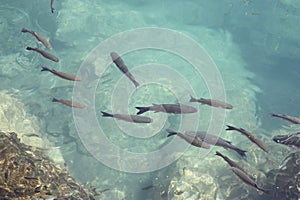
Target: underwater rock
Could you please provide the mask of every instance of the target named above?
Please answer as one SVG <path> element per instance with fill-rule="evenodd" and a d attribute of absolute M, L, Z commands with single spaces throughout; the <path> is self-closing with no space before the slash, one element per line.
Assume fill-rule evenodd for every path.
<path fill-rule="evenodd" d="M 61 164 L 65 162 L 64 161 L 59 149 L 55 148 L 51 148 L 47 140 L 41 138 L 41 130 L 39 126 L 38 120 L 35 116 L 31 116 L 27 114 L 25 109 L 25 105 L 18 100 L 14 98 L 9 94 L 5 92 L 0 92 L 0 123 L 1 131 L 12 132 L 16 132 L 18 137 L 22 143 L 35 147 L 39 148 L 43 148 L 47 147 L 47 155 L 53 159 L 57 164 Z M 18 93 L 17 89 L 15 92 Z"/>
<path fill-rule="evenodd" d="M 21 138 L 21 141 L 28 145 L 38 147 L 43 147 L 44 145 L 42 140 L 40 137 L 40 130 L 37 119 L 33 116 L 29 116 L 25 111 L 25 106 L 20 102 L 16 99 L 11 97 L 8 93 L 0 92 L 0 126 L 2 131 L 13 131 L 18 133 L 18 137 Z"/>
<path fill-rule="evenodd" d="M 44 155 L 43 150 L 34 148 L 34 147 L 23 144 L 14 132 L 8 133 L 0 132 L 0 153 L 1 151 L 0 162 L 1 166 L 0 173 L 0 196 L 4 198 L 41 199 L 87 199 L 85 200 L 94 199 L 94 197 L 80 185 L 69 175 L 67 171 L 58 166 L 52 161 Z"/>
<path fill-rule="evenodd" d="M 276 186 L 274 194 L 274 199 L 284 199 L 295 200 L 300 199 L 300 171 L 299 173 L 300 167 L 300 151 L 299 151 L 292 153 L 285 158 L 279 170 L 276 175 L 275 180 L 275 184 Z"/>
<path fill-rule="evenodd" d="M 215 182 L 213 177 L 209 174 L 205 172 L 200 172 L 199 169 L 195 168 L 187 168 L 189 169 L 184 169 L 183 172 L 180 177 L 177 177 L 171 181 L 169 186 L 168 195 L 169 199 L 175 199 L 177 200 L 182 199 L 186 200 L 199 199 L 209 199 L 213 198 L 216 194 L 217 190 L 217 185 Z"/>

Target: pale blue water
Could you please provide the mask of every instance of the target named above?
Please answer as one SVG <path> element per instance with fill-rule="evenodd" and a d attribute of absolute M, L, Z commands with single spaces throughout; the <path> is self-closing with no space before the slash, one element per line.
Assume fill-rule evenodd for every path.
<path fill-rule="evenodd" d="M 199 149 L 191 147 L 179 160 L 162 169 L 145 173 L 142 166 L 137 166 L 143 173 L 127 173 L 113 169 L 96 160 L 91 154 L 101 154 L 101 152 L 88 152 L 81 143 L 80 136 L 74 122 L 72 109 L 63 105 L 52 103 L 52 97 L 71 99 L 73 94 L 73 83 L 58 78 L 47 72 L 40 72 L 40 64 L 46 65 L 57 70 L 76 74 L 82 63 L 88 59 L 91 52 L 105 41 L 116 34 L 137 28 L 151 27 L 172 29 L 191 38 L 205 49 L 216 65 L 224 84 L 226 101 L 234 105 L 234 109 L 226 112 L 225 124 L 232 124 L 256 132 L 258 136 L 271 145 L 271 136 L 284 125 L 290 124 L 269 117 L 270 112 L 281 113 L 299 117 L 300 112 L 298 87 L 300 74 L 299 64 L 300 42 L 300 3 L 296 0 L 227 0 L 221 1 L 203 0 L 123 1 L 74 0 L 54 1 L 55 13 L 50 13 L 50 1 L 46 0 L 16 1 L 3 0 L 0 9 L 1 51 L 0 64 L 0 89 L 8 92 L 25 104 L 27 112 L 31 115 L 38 117 L 43 136 L 54 146 L 60 149 L 70 172 L 81 182 L 96 186 L 99 190 L 107 188 L 111 190 L 100 195 L 99 199 L 207 199 L 203 196 L 192 197 L 188 194 L 197 193 L 190 187 L 186 187 L 183 194 L 175 195 L 170 182 L 181 180 L 180 171 L 183 167 L 197 173 L 209 174 L 215 180 L 218 195 L 208 197 L 208 199 L 230 199 L 227 185 L 222 183 L 220 177 L 229 175 L 237 188 L 241 182 L 231 173 L 227 165 L 216 166 L 214 152 L 216 148 L 206 156 L 207 166 L 199 156 Z M 155 103 L 175 103 L 179 101 L 199 108 L 200 118 L 185 118 L 187 125 L 196 124 L 201 131 L 208 128 L 212 113 L 210 107 L 187 103 L 191 92 L 184 85 L 190 85 L 196 96 L 209 98 L 211 93 L 206 83 L 219 84 L 215 75 L 211 77 L 201 77 L 189 61 L 168 51 L 157 49 L 135 49 L 134 37 L 143 37 L 134 35 L 131 39 L 115 46 L 134 48 L 122 56 L 125 63 L 141 83 L 148 81 L 153 82 L 134 90 L 132 83 L 112 64 L 107 67 L 101 77 L 98 79 L 100 65 L 107 61 L 95 56 L 95 67 L 90 68 L 94 76 L 88 80 L 100 81 L 94 92 L 95 110 L 95 115 L 109 140 L 121 149 L 136 153 L 145 153 L 159 150 L 171 142 L 166 137 L 166 128 L 177 130 L 180 126 L 181 116 L 150 113 L 145 115 L 156 119 L 155 125 L 134 125 L 115 121 L 101 117 L 100 111 L 113 112 L 128 112 L 133 115 L 136 111 L 135 106 L 146 106 Z M 60 58 L 60 63 L 55 63 L 44 58 L 34 52 L 25 51 L 27 45 L 47 50 L 27 33 L 20 33 L 23 27 L 37 32 L 50 39 L 54 49 L 48 51 Z M 227 134 L 223 131 L 222 136 L 249 151 L 248 162 L 253 166 L 261 162 L 252 161 L 251 144 L 242 136 Z M 91 140 L 90 145 L 97 145 L 97 134 L 92 127 L 86 126 L 86 133 Z M 249 186 L 243 186 L 251 192 L 249 199 L 269 199 L 269 196 L 259 194 Z M 175 47 L 187 51 L 193 51 L 180 42 L 174 40 Z M 254 174 L 256 170 L 265 173 L 275 165 L 252 169 Z M 236 160 L 242 160 L 234 152 L 222 151 Z M 243 199 L 244 190 L 231 195 L 238 199 Z M 259 151 L 258 159 L 264 160 L 267 155 Z M 193 181 L 187 182 L 191 177 L 187 176 L 180 184 L 184 186 L 184 181 L 192 185 Z M 156 70 L 166 67 L 179 74 L 173 75 L 169 70 Z M 163 162 L 168 155 L 161 155 L 159 162 Z M 122 160 L 126 160 L 121 153 L 115 156 Z M 276 153 L 276 147 L 270 154 L 271 159 Z M 134 161 L 129 161 L 124 164 L 136 165 Z M 141 189 L 150 185 L 155 186 L 147 190 Z M 205 57 L 200 56 L 193 59 L 200 61 Z M 160 78 L 152 80 L 148 78 L 156 75 Z M 144 37 L 144 44 L 152 39 Z M 178 140 L 178 145 L 184 144 L 184 140 Z M 158 38 L 163 36 L 154 34 L 152 38 Z M 88 81 L 84 87 L 92 87 Z M 221 90 L 218 98 L 224 97 Z M 264 180 L 261 175 L 261 181 L 264 186 Z M 161 41 L 168 41 L 168 36 Z M 138 71 L 141 66 L 146 69 Z M 174 91 L 179 92 L 177 98 Z M 127 100 L 125 95 L 131 95 Z M 194 171 L 198 168 L 204 171 Z M 164 83 L 166 87 L 157 83 Z"/>

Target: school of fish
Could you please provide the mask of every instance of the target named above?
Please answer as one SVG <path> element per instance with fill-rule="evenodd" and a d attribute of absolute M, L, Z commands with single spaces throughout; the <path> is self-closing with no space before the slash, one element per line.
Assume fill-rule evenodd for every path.
<path fill-rule="evenodd" d="M 110 113 L 103 111 L 101 111 L 103 117 L 113 118 L 130 123 L 152 123 L 154 119 L 140 115 L 148 111 L 161 112 L 171 114 L 189 114 L 198 112 L 197 108 L 192 106 L 179 103 L 168 103 L 166 104 L 155 104 L 148 106 L 137 106 L 138 112 L 134 115 L 119 113 Z M 181 132 L 169 129 L 165 130 L 168 134 L 167 137 L 173 136 L 177 136 L 193 146 L 206 149 L 209 149 L 213 146 L 218 146 L 235 151 L 237 153 L 242 157 L 246 157 L 246 150 L 241 149 L 230 142 L 212 133 L 201 131 L 188 130 Z M 272 188 L 268 189 L 264 188 L 256 182 L 255 178 L 249 173 L 237 162 L 224 155 L 218 151 L 214 154 L 221 157 L 229 166 L 233 173 L 244 183 L 271 196 Z M 116 52 L 111 52 L 110 55 L 112 61 L 121 72 L 138 88 L 140 85 L 123 60 Z M 265 143 L 254 134 L 242 128 L 238 128 L 231 125 L 227 125 L 226 131 L 236 131 L 247 137 L 250 141 L 262 149 L 265 153 L 269 153 L 270 149 Z M 294 134 L 286 135 L 279 135 L 272 138 L 274 142 L 289 146 L 295 148 L 300 148 L 300 136 L 299 132 Z M 218 109 L 233 109 L 233 105 L 216 99 L 197 98 L 190 96 L 189 102 L 194 102 L 214 107 Z M 46 66 L 42 65 L 41 67 L 41 71 L 47 71 L 60 78 L 71 81 L 82 81 L 84 77 L 64 72 L 57 71 Z M 31 35 L 48 50 L 52 50 L 53 48 L 49 40 L 32 30 L 22 28 L 21 33 L 28 33 Z M 45 58 L 57 63 L 60 60 L 56 56 L 40 48 L 34 47 L 26 47 L 26 50 L 36 52 Z M 53 97 L 52 102 L 57 102 L 70 107 L 81 109 L 85 109 L 87 107 L 82 103 L 69 100 L 59 99 Z M 271 113 L 271 116 L 283 119 L 295 124 L 300 124 L 300 118 L 293 117 L 288 115 Z M 51 13 L 54 13 L 54 0 L 50 0 L 50 9 Z M 147 189 L 155 186 L 149 186 L 142 189 Z"/>

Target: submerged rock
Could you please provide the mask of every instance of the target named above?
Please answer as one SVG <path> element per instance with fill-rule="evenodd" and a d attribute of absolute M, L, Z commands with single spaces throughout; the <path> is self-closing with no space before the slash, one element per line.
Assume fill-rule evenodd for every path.
<path fill-rule="evenodd" d="M 52 161 L 44 155 L 43 150 L 23 144 L 14 132 L 8 133 L 0 132 L 0 163 L 1 167 L 0 172 L 0 196 L 3 198 L 40 199 L 94 199 L 94 197 L 75 181 L 65 170 L 58 166 Z"/>
<path fill-rule="evenodd" d="M 274 199 L 284 199 L 295 200 L 300 199 L 300 151 L 297 151 L 287 156 L 276 175 L 275 179 L 275 183 L 276 187 L 274 194 Z"/>

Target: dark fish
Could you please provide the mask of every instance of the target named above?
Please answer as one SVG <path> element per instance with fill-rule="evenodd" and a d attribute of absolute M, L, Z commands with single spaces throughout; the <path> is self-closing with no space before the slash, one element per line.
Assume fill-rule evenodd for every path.
<path fill-rule="evenodd" d="M 300 132 L 297 133 L 288 135 L 278 135 L 273 137 L 272 139 L 277 143 L 278 143 L 292 147 L 296 148 L 300 148 Z"/>
<path fill-rule="evenodd" d="M 300 119 L 295 117 L 290 116 L 282 114 L 280 114 L 270 113 L 271 116 L 281 118 L 291 122 L 292 123 L 296 124 L 300 124 Z"/>
<path fill-rule="evenodd" d="M 197 99 L 191 96 L 190 102 L 200 102 L 198 103 L 209 105 L 215 107 L 220 107 L 226 109 L 232 109 L 233 107 L 233 106 L 229 104 L 218 100 L 208 99 L 203 98 Z"/>
<path fill-rule="evenodd" d="M 142 190 L 147 190 L 151 189 L 155 187 L 154 185 L 148 185 L 150 186 L 143 187 Z"/>
<path fill-rule="evenodd" d="M 200 138 L 195 135 L 194 136 L 190 134 L 185 134 L 168 129 L 166 130 L 169 134 L 166 136 L 169 137 L 175 135 L 176 135 L 183 139 L 190 144 L 197 147 L 201 147 L 207 149 L 211 148 L 210 147 L 210 145 L 206 143 Z"/>
<path fill-rule="evenodd" d="M 225 130 L 234 130 L 239 132 L 245 135 L 248 139 L 254 143 L 266 152 L 269 152 L 269 149 L 267 145 L 262 141 L 255 136 L 250 132 L 245 130 L 242 128 L 238 128 L 228 125 L 226 126 L 229 127 Z"/>
<path fill-rule="evenodd" d="M 52 46 L 49 41 L 40 35 L 36 32 L 23 28 L 21 31 L 21 32 L 26 33 L 28 32 L 29 33 L 32 35 L 47 48 L 50 49 L 52 49 Z"/>
<path fill-rule="evenodd" d="M 71 107 L 77 108 L 81 108 L 81 109 L 85 108 L 85 105 L 84 105 L 80 103 L 68 100 L 65 100 L 53 98 L 52 101 L 53 102 L 58 102 Z"/>
<path fill-rule="evenodd" d="M 59 62 L 59 59 L 53 55 L 49 53 L 37 48 L 27 47 L 26 50 L 31 50 L 39 53 L 44 57 L 55 62 Z"/>
<path fill-rule="evenodd" d="M 235 151 L 243 157 L 247 156 L 246 155 L 245 152 L 247 151 L 240 149 L 237 147 L 231 144 L 231 142 L 223 139 L 222 138 L 215 135 L 209 134 L 205 132 L 197 131 L 187 131 L 184 133 L 189 134 L 194 134 L 205 142 L 212 145 L 219 146 L 220 146 L 226 149 L 228 148 L 233 150 Z"/>
<path fill-rule="evenodd" d="M 134 84 L 136 88 L 137 86 L 138 88 L 139 84 L 135 79 L 134 76 L 130 73 L 127 67 L 119 55 L 115 52 L 111 52 L 111 54 L 110 54 L 112 59 L 115 64 Z"/>
<path fill-rule="evenodd" d="M 259 186 L 258 185 L 255 181 L 251 179 L 248 175 L 241 170 L 237 168 L 233 167 L 231 167 L 232 171 L 245 183 L 263 192 L 267 194 L 270 194 L 270 190 L 265 189 Z"/>
<path fill-rule="evenodd" d="M 54 10 L 53 5 L 55 0 L 51 0 L 50 3 L 51 13 L 55 13 L 54 12 L 55 8 Z"/>
<path fill-rule="evenodd" d="M 252 175 L 250 175 L 239 165 L 234 161 L 232 160 L 228 157 L 224 155 L 217 151 L 216 151 L 215 155 L 222 157 L 231 167 L 234 167 L 239 169 L 249 176 L 252 180 L 256 180 L 255 179 Z"/>
<path fill-rule="evenodd" d="M 103 117 L 110 117 L 118 119 L 129 122 L 140 123 L 151 123 L 152 121 L 152 119 L 148 117 L 146 117 L 135 115 L 118 114 L 111 114 L 101 111 Z"/>
<path fill-rule="evenodd" d="M 67 80 L 76 81 L 81 81 L 82 79 L 82 77 L 66 73 L 57 71 L 53 69 L 49 69 L 48 67 L 44 66 L 42 66 L 42 70 L 40 71 L 48 71 L 57 76 Z"/>
<path fill-rule="evenodd" d="M 148 111 L 161 112 L 177 114 L 182 114 L 193 113 L 197 112 L 197 109 L 191 106 L 189 106 L 177 103 L 178 104 L 153 104 L 152 106 L 144 107 L 135 107 L 139 110 L 138 115 Z"/>

